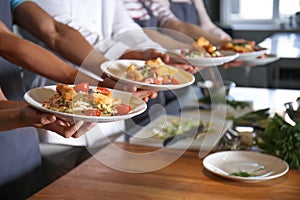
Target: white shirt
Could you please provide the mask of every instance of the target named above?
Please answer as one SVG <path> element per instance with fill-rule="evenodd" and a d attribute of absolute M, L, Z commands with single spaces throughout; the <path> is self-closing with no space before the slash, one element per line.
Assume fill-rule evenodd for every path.
<path fill-rule="evenodd" d="M 123 53 L 126 50 L 130 49 L 135 50 L 149 48 L 154 48 L 163 49 L 160 45 L 154 42 L 143 32 L 142 28 L 131 19 L 126 10 L 122 0 L 31 0 L 35 2 L 57 20 L 74 28 L 80 32 L 89 42 L 97 50 L 110 60 L 119 58 Z"/>

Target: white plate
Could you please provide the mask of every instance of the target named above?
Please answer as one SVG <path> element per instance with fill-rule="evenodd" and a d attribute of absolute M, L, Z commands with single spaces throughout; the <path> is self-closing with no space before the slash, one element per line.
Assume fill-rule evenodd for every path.
<path fill-rule="evenodd" d="M 239 55 L 239 53 L 232 51 L 226 51 L 221 50 L 220 52 L 221 52 L 223 56 L 217 57 L 200 57 L 196 58 L 192 57 L 185 57 L 184 59 L 189 63 L 196 66 L 201 66 L 205 67 L 222 65 L 225 63 L 232 61 L 238 57 Z M 175 50 L 175 51 L 178 55 L 183 50 Z"/>
<path fill-rule="evenodd" d="M 215 174 L 223 177 L 239 181 L 250 182 L 255 182 L 268 180 L 280 177 L 288 172 L 289 168 L 288 164 L 284 161 L 274 156 L 269 155 L 261 153 L 249 151 L 224 151 L 220 152 L 214 153 L 208 156 L 203 160 L 203 164 L 206 169 Z M 231 173 L 239 172 L 240 171 L 246 172 L 248 173 L 255 172 L 255 176 L 246 177 L 236 176 L 231 175 Z"/>
<path fill-rule="evenodd" d="M 210 151 L 218 142 L 224 134 L 228 128 L 232 127 L 232 121 L 227 121 L 215 119 L 211 122 L 212 124 L 211 130 L 206 133 L 201 134 L 197 139 L 189 138 L 181 140 L 173 144 L 167 146 L 168 148 L 183 149 L 201 150 L 206 151 Z M 193 119 L 192 116 L 186 116 L 181 118 L 180 116 L 162 115 L 157 118 L 144 127 L 129 139 L 129 143 L 137 145 L 157 147 L 162 148 L 164 139 L 159 138 L 155 136 L 153 130 L 163 128 L 165 120 L 182 120 Z M 206 122 L 210 120 L 210 116 L 204 116 L 202 121 Z M 216 130 L 222 130 L 219 132 Z M 202 112 L 201 117 L 202 119 Z"/>
<path fill-rule="evenodd" d="M 269 54 L 268 53 L 267 57 L 260 58 L 256 58 L 256 59 L 250 61 L 250 63 L 253 63 L 255 65 L 266 65 L 270 63 L 274 62 L 280 58 L 275 55 Z"/>
<path fill-rule="evenodd" d="M 101 64 L 101 70 L 109 76 L 124 83 L 136 86 L 139 88 L 144 89 L 159 91 L 172 90 L 182 88 L 191 85 L 195 80 L 194 76 L 192 74 L 178 68 L 178 72 L 173 76 L 179 80 L 181 84 L 174 85 L 170 84 L 166 85 L 150 84 L 147 83 L 130 80 L 126 78 L 127 69 L 130 64 L 134 64 L 138 66 L 143 66 L 145 62 L 146 61 L 138 60 L 118 60 L 114 61 L 108 61 Z"/>
<path fill-rule="evenodd" d="M 113 93 L 113 97 L 121 99 L 121 103 L 129 104 L 131 107 L 131 111 L 127 115 L 111 116 L 90 116 L 78 115 L 66 113 L 50 110 L 42 106 L 43 102 L 48 100 L 55 93 L 56 89 L 56 85 L 51 85 L 53 86 L 48 86 L 37 88 L 32 89 L 25 93 L 24 97 L 25 101 L 35 108 L 41 111 L 54 114 L 61 117 L 66 118 L 71 118 L 76 120 L 80 120 L 92 122 L 109 122 L 123 120 L 130 118 L 140 114 L 146 110 L 147 106 L 145 102 L 130 93 L 111 89 L 108 89 Z M 94 88 L 91 85 L 90 88 Z"/>
<path fill-rule="evenodd" d="M 245 61 L 250 61 L 254 60 L 258 57 L 268 52 L 268 49 L 261 48 L 263 49 L 252 52 L 239 53 L 239 56 L 235 59 Z"/>

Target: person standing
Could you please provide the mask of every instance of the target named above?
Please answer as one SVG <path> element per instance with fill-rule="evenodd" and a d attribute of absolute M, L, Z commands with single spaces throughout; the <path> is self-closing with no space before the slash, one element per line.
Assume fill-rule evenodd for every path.
<path fill-rule="evenodd" d="M 55 68 L 46 74 L 57 81 L 64 81 L 70 84 L 74 79 L 77 71 L 60 60 L 50 53 L 40 48 L 17 37 L 11 32 L 12 28 L 12 11 L 18 13 L 31 8 L 35 10 L 37 8 L 31 4 L 23 5 L 23 1 L 19 1 L 1 0 L 0 5 L 0 77 L 1 97 L 0 101 L 1 117 L 0 148 L 0 155 L 1 159 L 0 164 L 0 198 L 25 199 L 44 186 L 41 164 L 41 158 L 39 150 L 37 133 L 35 129 L 25 126 L 33 126 L 34 121 L 30 122 L 31 116 L 43 114 L 28 108 L 26 104 L 21 103 L 24 92 L 24 88 L 20 74 L 19 64 L 23 64 L 29 68 L 40 72 L 37 65 L 42 64 L 46 64 L 43 59 L 48 59 L 47 62 L 51 61 L 48 66 Z M 46 123 L 52 123 L 56 121 L 55 115 L 46 115 L 45 118 L 51 120 Z M 76 129 L 66 135 L 63 134 L 67 129 L 67 127 L 61 129 L 61 134 L 68 137 L 76 133 Z M 22 120 L 18 115 L 21 111 L 30 115 Z M 20 16 L 16 13 L 15 18 L 16 22 L 20 21 Z M 80 122 L 80 124 L 77 123 L 78 128 L 84 124 Z M 52 128 L 53 131 L 59 131 L 58 129 Z M 58 128 L 61 123 L 53 127 Z M 60 70 L 59 74 L 54 70 Z M 24 120 L 29 120 L 26 124 Z"/>
<path fill-rule="evenodd" d="M 93 51 L 93 47 L 76 31 L 67 26 L 57 22 L 52 18 L 33 2 L 21 0 L 0 0 L 0 86 L 1 90 L 0 109 L 1 124 L 0 135 L 0 197 L 4 199 L 25 199 L 44 186 L 43 174 L 41 166 L 41 156 L 39 148 L 39 140 L 35 129 L 27 126 L 31 126 L 48 129 L 59 133 L 64 137 L 78 137 L 92 127 L 94 123 L 72 122 L 66 122 L 59 120 L 53 115 L 46 115 L 35 110 L 29 107 L 21 101 L 24 93 L 24 87 L 20 71 L 20 66 L 33 71 L 57 82 L 72 84 L 79 79 L 87 81 L 92 85 L 97 85 L 114 87 L 115 83 L 108 79 L 100 81 L 88 76 L 64 62 L 52 53 L 40 47 L 13 34 L 12 29 L 13 22 L 31 33 L 41 40 L 51 48 L 64 57 L 80 66 L 89 55 L 93 54 L 93 59 L 89 60 L 90 65 L 96 67 L 106 60 L 103 56 Z"/>

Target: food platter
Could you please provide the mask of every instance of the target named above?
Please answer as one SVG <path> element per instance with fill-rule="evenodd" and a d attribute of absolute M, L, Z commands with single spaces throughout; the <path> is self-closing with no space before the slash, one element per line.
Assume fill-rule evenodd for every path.
<path fill-rule="evenodd" d="M 232 126 L 232 121 L 226 121 L 216 118 L 214 118 L 209 131 L 206 131 L 198 135 L 197 139 L 191 138 L 186 138 L 168 146 L 166 148 L 183 149 L 202 150 L 209 151 L 215 147 L 215 146 L 228 129 Z M 171 121 L 173 120 L 181 122 L 183 119 L 188 120 L 190 119 L 188 115 L 183 117 L 170 115 L 161 115 L 140 130 L 133 136 L 129 139 L 129 143 L 137 145 L 158 147 L 159 148 L 163 148 L 164 146 L 163 144 L 166 138 L 160 138 L 156 136 L 157 130 L 159 131 L 166 127 L 167 121 Z M 203 116 L 205 114 L 201 114 L 204 124 L 209 122 L 210 116 Z"/>
<path fill-rule="evenodd" d="M 146 110 L 147 106 L 145 102 L 139 98 L 135 96 L 130 93 L 117 90 L 109 89 L 113 94 L 113 98 L 119 98 L 122 103 L 130 104 L 131 110 L 128 114 L 124 115 L 110 116 L 90 116 L 60 112 L 52 110 L 46 108 L 42 105 L 45 101 L 49 100 L 49 98 L 53 96 L 56 90 L 56 85 L 52 85 L 50 86 L 41 87 L 32 89 L 25 93 L 24 97 L 25 101 L 38 110 L 49 113 L 52 113 L 60 117 L 70 119 L 87 121 L 92 122 L 110 122 L 128 119 L 140 114 Z M 91 85 L 90 88 L 94 88 Z"/>
<path fill-rule="evenodd" d="M 274 156 L 269 155 L 262 153 L 250 151 L 222 151 L 215 153 L 211 154 L 204 158 L 203 163 L 204 167 L 209 171 L 213 173 L 222 177 L 238 181 L 247 182 L 255 182 L 264 181 L 277 178 L 287 173 L 289 169 L 289 165 L 284 161 Z"/>
<path fill-rule="evenodd" d="M 181 69 L 178 69 L 176 75 L 175 73 L 174 77 L 179 80 L 180 84 L 153 84 L 137 81 L 132 80 L 127 78 L 126 75 L 128 66 L 132 64 L 139 66 L 143 66 L 146 62 L 142 60 L 116 60 L 114 61 L 108 61 L 103 63 L 100 67 L 103 72 L 110 77 L 116 80 L 126 84 L 133 85 L 139 88 L 144 89 L 159 91 L 161 91 L 177 89 L 185 87 L 191 85 L 195 80 L 194 76 L 192 74 L 185 71 Z"/>
<path fill-rule="evenodd" d="M 239 53 L 233 51 L 227 50 L 220 50 L 220 53 L 224 56 L 214 57 L 192 57 L 186 56 L 182 58 L 182 60 L 186 60 L 188 64 L 189 63 L 195 66 L 201 66 L 205 67 L 222 65 L 231 61 L 235 60 L 239 55 Z M 184 49 L 182 50 L 174 50 L 173 55 L 173 57 L 175 57 L 177 53 L 179 58 L 180 54 L 181 51 L 188 51 L 188 49 Z"/>

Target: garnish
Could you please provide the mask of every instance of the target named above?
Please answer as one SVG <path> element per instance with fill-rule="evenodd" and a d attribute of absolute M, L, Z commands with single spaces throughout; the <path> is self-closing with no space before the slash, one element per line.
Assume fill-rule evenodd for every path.
<path fill-rule="evenodd" d="M 258 172 L 265 169 L 264 167 L 259 167 L 261 168 L 256 169 L 251 172 L 247 172 L 240 170 L 236 172 L 231 173 L 230 175 L 233 176 L 247 177 L 251 177 L 258 176 L 257 173 Z"/>
<path fill-rule="evenodd" d="M 242 171 L 240 171 L 232 173 L 229 175 L 234 176 L 247 177 L 254 176 L 250 174 L 250 173 Z"/>
<path fill-rule="evenodd" d="M 265 153 L 269 154 L 274 155 L 281 158 L 287 162 L 291 168 L 295 168 L 300 170 L 300 122 L 293 126 L 289 124 L 281 117 L 276 113 L 275 116 L 267 122 L 265 130 L 258 135 L 257 142 L 257 146 L 262 149 Z"/>

